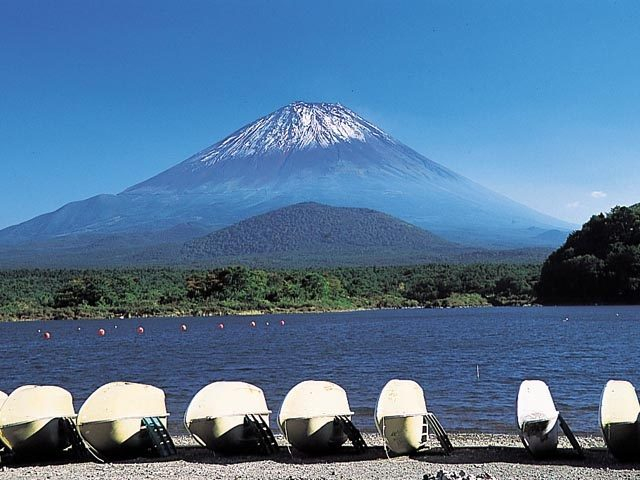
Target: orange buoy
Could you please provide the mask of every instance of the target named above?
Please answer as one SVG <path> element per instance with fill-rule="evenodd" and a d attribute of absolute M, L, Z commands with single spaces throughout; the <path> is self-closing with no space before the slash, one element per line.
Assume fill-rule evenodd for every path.
<path fill-rule="evenodd" d="M 224 329 L 224 325 L 223 323 L 219 323 L 218 325 L 218 329 Z"/>
<path fill-rule="evenodd" d="M 181 324 L 180 329 L 182 332 L 186 332 L 187 330 L 187 325 L 185 324 Z"/>
<path fill-rule="evenodd" d="M 144 334 L 144 328 L 142 326 L 138 326 L 137 330 L 136 330 L 138 334 Z"/>
<path fill-rule="evenodd" d="M 251 327 L 256 327 L 256 323 L 255 321 L 251 321 L 250 324 Z"/>
<path fill-rule="evenodd" d="M 285 325 L 285 320 L 280 320 L 280 325 L 283 326 Z"/>
<path fill-rule="evenodd" d="M 47 331 L 45 333 L 44 331 L 43 338 L 47 340 L 51 339 L 51 333 Z"/>
<path fill-rule="evenodd" d="M 106 332 L 105 329 L 101 328 L 97 331 L 98 336 L 105 336 Z"/>

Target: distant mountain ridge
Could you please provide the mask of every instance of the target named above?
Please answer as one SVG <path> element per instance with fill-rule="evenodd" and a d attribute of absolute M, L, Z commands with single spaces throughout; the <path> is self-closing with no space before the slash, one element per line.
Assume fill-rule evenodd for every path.
<path fill-rule="evenodd" d="M 340 266 L 406 265 L 434 263 L 540 263 L 549 253 L 551 249 L 535 248 L 501 251 L 472 248 L 450 242 L 427 231 L 379 211 L 361 208 L 337 207 L 311 202 L 306 202 L 285 207 L 247 219 L 204 236 L 185 243 L 178 260 L 182 265 L 205 266 L 219 266 L 233 264 L 240 264 L 252 267 L 289 268 Z"/>
<path fill-rule="evenodd" d="M 294 268 L 352 266 L 412 265 L 430 263 L 541 263 L 552 250 L 548 248 L 534 247 L 508 250 L 491 250 L 467 247 L 447 241 L 427 231 L 391 216 L 371 209 L 338 207 L 308 202 L 289 206 L 249 218 L 211 233 L 200 224 L 186 224 L 150 234 L 145 232 L 139 233 L 88 234 L 56 238 L 23 246 L 0 246 L 0 268 L 32 267 L 47 268 L 71 267 L 76 268 L 94 268 L 132 266 L 189 266 L 199 268 L 232 265 L 271 268 Z"/>
<path fill-rule="evenodd" d="M 247 218 L 301 202 L 316 202 L 334 206 L 374 209 L 396 217 L 454 242 L 498 248 L 557 246 L 558 238 L 572 229 L 571 225 L 539 213 L 485 188 L 412 150 L 354 112 L 339 104 L 295 102 L 279 109 L 238 130 L 217 143 L 158 175 L 130 187 L 116 195 L 100 195 L 65 205 L 57 210 L 0 231 L 0 245 L 20 247 L 30 244 L 68 238 L 73 243 L 77 237 L 122 236 L 131 235 L 132 243 L 139 236 L 152 241 L 156 232 L 167 232 L 179 225 L 198 225 L 202 230 L 212 231 L 234 224 Z M 556 229 L 560 234 L 545 234 Z"/>

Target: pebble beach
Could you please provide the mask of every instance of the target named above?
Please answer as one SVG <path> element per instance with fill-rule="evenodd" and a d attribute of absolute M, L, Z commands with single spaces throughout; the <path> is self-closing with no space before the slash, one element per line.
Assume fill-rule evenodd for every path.
<path fill-rule="evenodd" d="M 522 446 L 517 435 L 457 433 L 449 435 L 456 450 L 449 456 L 445 456 L 435 441 L 432 448 L 420 453 L 408 456 L 387 456 L 381 437 L 373 434 L 364 434 L 370 448 L 363 454 L 354 454 L 352 447 L 346 446 L 336 453 L 328 456 L 312 457 L 290 449 L 282 436 L 276 436 L 280 447 L 278 453 L 270 457 L 250 456 L 219 456 L 199 446 L 188 436 L 174 437 L 178 452 L 177 456 L 165 459 L 143 458 L 124 460 L 102 464 L 89 462 L 40 465 L 2 466 L 0 479 L 125 479 L 337 479 L 414 479 L 418 480 L 535 479 L 630 479 L 640 477 L 640 464 L 620 463 L 609 455 L 601 438 L 580 436 L 579 440 L 585 451 L 585 459 L 578 458 L 565 438 L 561 437 L 558 454 L 553 458 L 542 460 L 532 459 Z"/>

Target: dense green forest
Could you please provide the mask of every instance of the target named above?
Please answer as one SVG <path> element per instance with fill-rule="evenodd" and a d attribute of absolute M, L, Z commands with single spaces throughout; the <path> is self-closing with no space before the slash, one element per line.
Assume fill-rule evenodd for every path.
<path fill-rule="evenodd" d="M 614 207 L 609 214 L 594 215 L 580 230 L 571 234 L 564 245 L 549 256 L 543 266 L 537 292 L 541 301 L 545 303 L 588 303 L 619 303 L 636 304 L 640 303 L 640 203 L 629 207 Z"/>
<path fill-rule="evenodd" d="M 571 234 L 564 245 L 550 256 L 544 264 L 434 264 L 411 266 L 354 267 L 280 270 L 239 266 L 210 269 L 160 268 L 0 270 L 0 320 L 110 317 L 229 314 L 247 312 L 286 312 L 323 311 L 368 308 L 435 307 L 493 305 L 520 305 L 534 303 L 640 303 L 640 204 L 629 207 L 615 207 L 609 214 L 593 216 L 580 230 Z"/>
<path fill-rule="evenodd" d="M 202 258 L 231 257 L 268 254 L 278 252 L 296 252 L 289 257 L 296 258 L 305 253 L 324 254 L 326 264 L 337 256 L 364 256 L 367 251 L 383 250 L 387 256 L 398 258 L 397 251 L 428 252 L 435 258 L 465 251 L 462 247 L 447 241 L 425 230 L 378 211 L 360 208 L 335 207 L 311 202 L 291 205 L 250 218 L 187 243 L 182 252 L 185 259 L 197 260 Z"/>
<path fill-rule="evenodd" d="M 306 270 L 268 270 L 233 267 L 204 270 L 170 269 L 166 268 L 93 270 L 0 270 L 0 320 L 14 320 L 40 318 L 87 318 L 129 316 L 195 315 L 237 313 L 249 311 L 271 312 L 322 311 L 345 309 L 482 305 L 518 305 L 532 303 L 536 283 L 540 273 L 540 265 L 504 264 L 478 264 L 474 265 L 427 265 L 408 267 L 364 267 Z"/>

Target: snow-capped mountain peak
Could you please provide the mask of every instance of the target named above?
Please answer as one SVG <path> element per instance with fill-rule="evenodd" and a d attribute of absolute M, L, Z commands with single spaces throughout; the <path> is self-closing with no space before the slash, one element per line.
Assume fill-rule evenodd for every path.
<path fill-rule="evenodd" d="M 115 195 L 100 195 L 83 201 L 73 202 L 57 210 L 0 232 L 0 244 L 16 244 L 69 235 L 106 234 L 125 232 L 141 238 L 140 232 L 166 231 L 190 223 L 213 230 L 268 211 L 302 202 L 316 202 L 334 206 L 367 208 L 381 211 L 434 232 L 457 242 L 471 241 L 483 245 L 537 245 L 539 241 L 531 232 L 554 229 L 567 230 L 567 225 L 531 210 L 483 187 L 431 160 L 391 137 L 352 111 L 338 104 L 295 102 L 259 119 L 180 163 Z M 160 246 L 170 239 L 164 233 L 153 240 Z"/>
<path fill-rule="evenodd" d="M 349 109 L 339 104 L 329 103 L 310 103 L 297 101 L 275 111 L 240 129 L 206 150 L 192 157 L 192 161 L 208 165 L 213 165 L 225 159 L 237 156 L 249 156 L 262 155 L 276 151 L 287 152 L 293 150 L 303 150 L 311 148 L 326 148 L 339 143 L 357 141 L 364 142 L 371 137 L 393 143 L 397 143 L 390 136 Z"/>

